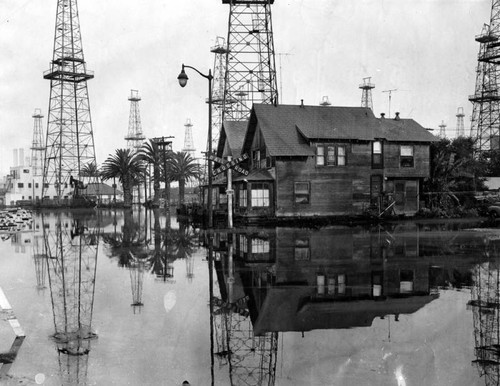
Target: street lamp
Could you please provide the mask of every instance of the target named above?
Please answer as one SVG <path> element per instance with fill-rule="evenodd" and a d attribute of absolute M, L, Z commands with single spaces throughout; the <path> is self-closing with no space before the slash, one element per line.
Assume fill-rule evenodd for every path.
<path fill-rule="evenodd" d="M 213 227 L 212 195 L 212 161 L 210 157 L 212 156 L 212 82 L 213 78 L 210 68 L 207 76 L 195 68 L 187 65 L 182 64 L 182 69 L 180 73 L 177 78 L 181 87 L 185 87 L 187 83 L 188 77 L 185 71 L 185 67 L 191 69 L 195 71 L 200 75 L 208 80 L 208 111 L 208 157 L 208 201 L 207 205 L 208 209 L 208 229 Z"/>

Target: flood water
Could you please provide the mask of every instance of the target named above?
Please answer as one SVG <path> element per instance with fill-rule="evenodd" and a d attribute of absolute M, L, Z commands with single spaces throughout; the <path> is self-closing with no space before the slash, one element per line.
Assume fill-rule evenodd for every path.
<path fill-rule="evenodd" d="M 0 286 L 26 336 L 14 354 L 11 345 L 14 337 L 3 313 L 0 317 L 0 385 L 181 385 L 184 379 L 195 385 L 499 385 L 500 366 L 500 269 L 500 230 L 495 224 L 414 222 L 361 227 L 290 228 L 238 228 L 207 233 L 160 211 L 45 212 L 36 214 L 30 228 L 14 234 L 0 234 Z"/>

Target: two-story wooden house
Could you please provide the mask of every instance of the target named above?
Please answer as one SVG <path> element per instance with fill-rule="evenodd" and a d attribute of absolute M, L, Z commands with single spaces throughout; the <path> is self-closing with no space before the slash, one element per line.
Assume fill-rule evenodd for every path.
<path fill-rule="evenodd" d="M 373 206 L 382 211 L 389 206 L 396 214 L 413 214 L 418 210 L 422 180 L 429 176 L 430 154 L 430 144 L 437 139 L 414 120 L 400 118 L 398 113 L 394 119 L 377 118 L 370 109 L 361 107 L 346 107 L 254 104 L 241 148 L 241 154 L 248 154 L 249 158 L 244 166 L 250 170 L 249 176 L 234 174 L 233 179 L 235 194 L 235 215 L 246 217 L 304 217 L 358 215 Z M 223 143 L 234 125 L 227 123 L 218 148 L 218 156 L 237 155 L 228 153 L 228 148 L 239 148 Z"/>

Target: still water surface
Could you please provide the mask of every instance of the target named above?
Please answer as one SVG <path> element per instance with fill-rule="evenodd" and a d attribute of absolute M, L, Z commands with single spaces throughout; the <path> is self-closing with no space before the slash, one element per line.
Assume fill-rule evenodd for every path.
<path fill-rule="evenodd" d="M 0 241 L 0 284 L 27 336 L 10 366 L 0 368 L 0 385 L 181 385 L 184 380 L 197 385 L 499 385 L 499 293 L 500 229 L 482 224 L 403 223 L 369 227 L 285 228 L 240 228 L 207 234 L 160 211 L 141 211 L 46 212 L 35 215 L 31 230 L 3 236 Z M 8 352 L 12 341 L 5 320 L 0 313 L 0 353 Z"/>

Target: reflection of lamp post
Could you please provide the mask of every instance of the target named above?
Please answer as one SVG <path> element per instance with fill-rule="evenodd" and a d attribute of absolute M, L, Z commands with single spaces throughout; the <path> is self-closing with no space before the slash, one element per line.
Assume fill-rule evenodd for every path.
<path fill-rule="evenodd" d="M 213 228 L 212 196 L 212 161 L 210 157 L 212 156 L 212 82 L 213 78 L 210 68 L 207 76 L 195 68 L 187 65 L 182 64 L 182 68 L 181 72 L 177 78 L 181 87 L 185 87 L 187 83 L 188 77 L 185 72 L 185 68 L 189 68 L 195 71 L 203 77 L 208 80 L 208 95 L 209 93 L 208 102 L 209 107 L 208 124 L 208 196 L 207 200 L 208 214 L 208 227 Z"/>

